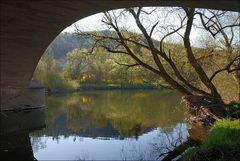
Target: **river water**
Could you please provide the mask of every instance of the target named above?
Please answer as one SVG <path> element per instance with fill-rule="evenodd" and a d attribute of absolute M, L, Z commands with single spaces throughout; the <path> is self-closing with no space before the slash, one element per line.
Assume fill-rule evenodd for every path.
<path fill-rule="evenodd" d="M 185 110 L 183 106 L 180 102 L 180 94 L 171 90 L 125 90 L 123 91 L 98 91 L 75 93 L 67 95 L 57 96 L 48 96 L 46 102 L 46 109 L 45 116 L 46 128 L 30 133 L 30 138 L 34 156 L 37 160 L 157 160 L 161 159 L 161 154 L 165 153 L 178 145 L 185 140 L 189 135 L 188 131 L 190 127 L 185 120 Z"/>
<path fill-rule="evenodd" d="M 197 128 L 191 127 L 186 120 L 187 117 L 186 110 L 180 102 L 180 94 L 172 90 L 124 90 L 100 91 L 95 91 L 81 92 L 64 95 L 46 96 L 46 108 L 13 112 L 7 112 L 1 113 L 1 145 L 0 150 L 2 158 L 14 159 L 31 160 L 37 159 L 38 160 L 161 160 L 165 154 L 173 149 L 189 138 L 198 137 L 202 132 Z"/>

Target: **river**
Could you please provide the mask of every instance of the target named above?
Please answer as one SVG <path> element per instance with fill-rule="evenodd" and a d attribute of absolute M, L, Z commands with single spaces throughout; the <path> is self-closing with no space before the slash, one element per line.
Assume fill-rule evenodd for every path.
<path fill-rule="evenodd" d="M 74 93 L 66 95 L 48 96 L 46 98 L 45 121 L 46 127 L 36 130 L 32 130 L 29 134 L 30 143 L 33 153 L 34 158 L 38 160 L 160 160 L 166 152 L 173 149 L 187 139 L 189 135 L 193 135 L 191 131 L 191 126 L 187 122 L 186 108 L 180 102 L 180 94 L 172 90 L 122 90 L 100 91 L 94 91 Z"/>

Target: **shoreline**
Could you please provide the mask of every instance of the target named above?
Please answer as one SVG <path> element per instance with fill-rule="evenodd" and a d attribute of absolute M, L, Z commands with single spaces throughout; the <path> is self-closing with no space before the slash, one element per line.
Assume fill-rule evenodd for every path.
<path fill-rule="evenodd" d="M 78 92 L 96 91 L 109 91 L 120 90 L 125 91 L 130 90 L 134 91 L 134 90 L 138 91 L 136 90 L 173 90 L 173 88 L 166 86 L 123 86 L 125 87 L 121 86 L 81 86 L 83 87 L 79 87 L 76 89 L 71 90 L 65 89 L 47 89 L 46 87 L 46 93 L 51 95 L 68 94 Z"/>

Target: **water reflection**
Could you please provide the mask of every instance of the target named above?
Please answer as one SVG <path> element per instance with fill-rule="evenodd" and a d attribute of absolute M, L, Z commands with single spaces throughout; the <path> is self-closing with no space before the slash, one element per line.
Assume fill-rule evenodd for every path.
<path fill-rule="evenodd" d="M 184 109 L 180 103 L 179 94 L 169 90 L 159 91 L 155 91 L 105 91 L 76 93 L 66 96 L 49 96 L 47 99 L 46 119 L 47 128 L 31 133 L 31 141 L 35 158 L 42 160 L 58 160 L 60 159 L 75 160 L 150 160 L 162 159 L 161 154 L 172 149 L 188 138 L 188 127 L 184 118 Z"/>
<path fill-rule="evenodd" d="M 0 146 L 0 152 L 1 160 L 35 160 L 33 153 L 29 135 L 30 132 L 34 130 L 40 129 L 45 127 L 44 118 L 44 108 L 38 108 L 40 109 L 28 110 L 21 111 L 15 112 L 5 111 L 1 111 L 1 119 Z"/>
<path fill-rule="evenodd" d="M 204 134 L 197 128 L 189 129 L 189 125 L 185 121 L 185 111 L 179 101 L 179 94 L 169 90 L 161 91 L 105 91 L 77 93 L 61 96 L 48 96 L 45 115 L 46 129 L 36 130 L 45 127 L 44 118 L 44 109 L 5 113 L 1 117 L 1 149 L 0 147 L 1 158 L 12 160 L 18 159 L 29 160 L 35 160 L 35 158 L 39 160 L 160 160 L 172 150 L 183 142 L 191 138 L 197 138 Z"/>

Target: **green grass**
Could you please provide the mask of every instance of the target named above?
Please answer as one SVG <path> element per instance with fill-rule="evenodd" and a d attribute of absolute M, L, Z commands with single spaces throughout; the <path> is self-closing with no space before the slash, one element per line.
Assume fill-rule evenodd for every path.
<path fill-rule="evenodd" d="M 208 135 L 208 137 L 204 140 L 200 146 L 201 147 L 191 149 L 187 151 L 184 155 L 183 160 L 199 161 L 202 160 L 210 160 L 223 161 L 228 160 L 233 161 L 237 160 L 238 157 L 240 157 L 240 120 L 238 119 L 236 120 L 224 119 L 215 123 Z"/>
<path fill-rule="evenodd" d="M 240 103 L 236 102 L 238 103 L 234 102 L 232 103 L 230 103 L 229 106 L 230 109 L 240 110 Z"/>
<path fill-rule="evenodd" d="M 240 146 L 240 121 L 239 119 L 237 120 L 223 119 L 225 120 L 221 120 L 215 123 L 207 138 L 204 141 L 202 145 L 202 148 L 207 148 L 217 146 L 233 147 Z"/>

